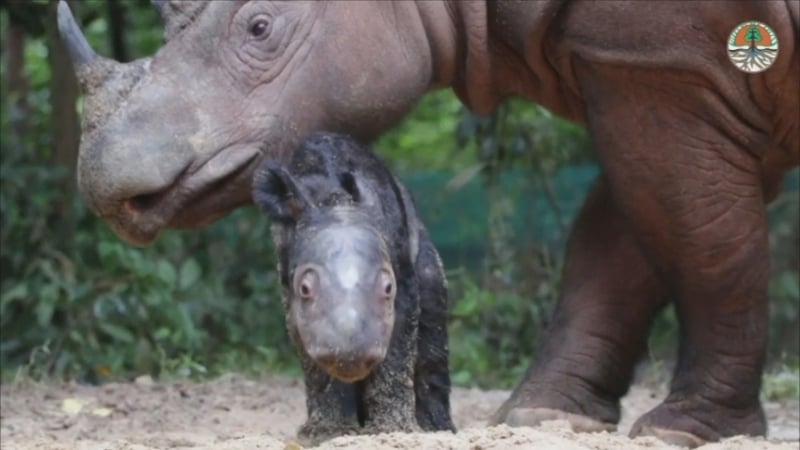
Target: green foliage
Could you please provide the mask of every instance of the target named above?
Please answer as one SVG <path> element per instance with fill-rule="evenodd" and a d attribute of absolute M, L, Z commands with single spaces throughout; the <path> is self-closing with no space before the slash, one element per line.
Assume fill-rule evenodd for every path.
<path fill-rule="evenodd" d="M 295 365 L 284 327 L 272 249 L 265 220 L 254 211 L 240 211 L 222 224 L 192 234 L 173 232 L 163 234 L 153 248 L 137 249 L 122 243 L 106 226 L 75 201 L 71 209 L 78 223 L 71 243 L 48 217 L 53 217 L 49 206 L 62 200 L 57 176 L 48 176 L 48 171 L 15 162 L 14 170 L 29 174 L 23 190 L 6 183 L 17 178 L 3 176 L 2 287 L 0 296 L 1 358 L 4 368 L 27 364 L 32 349 L 46 347 L 48 351 L 39 351 L 32 366 L 37 371 L 61 377 L 80 377 L 91 380 L 133 373 L 204 375 L 232 369 L 247 370 L 263 365 L 278 371 Z M 34 201 L 30 201 L 30 186 L 36 186 Z M 7 173 L 9 160 L 3 159 L 3 173 Z"/>
<path fill-rule="evenodd" d="M 521 377 L 528 366 L 551 315 L 559 289 L 560 267 L 549 267 L 545 270 L 548 275 L 518 289 L 490 289 L 478 285 L 463 272 L 450 279 L 451 310 L 450 314 L 449 335 L 451 358 L 450 364 L 452 381 L 458 385 L 475 385 L 485 388 L 511 388 Z"/>
<path fill-rule="evenodd" d="M 512 99 L 500 105 L 495 113 L 488 117 L 478 117 L 463 109 L 457 133 L 460 147 L 469 149 L 472 145 L 477 148 L 477 160 L 485 166 L 484 173 L 490 179 L 512 168 L 521 168 L 542 176 L 550 176 L 557 170 L 568 164 L 577 164 L 595 161 L 589 150 L 588 138 L 584 129 L 570 122 L 558 118 L 542 107 L 520 99 Z"/>
<path fill-rule="evenodd" d="M 423 170 L 463 170 L 473 163 L 473 156 L 468 152 L 458 152 L 457 142 L 453 138 L 459 125 L 459 114 L 464 108 L 452 91 L 441 90 L 430 94 L 423 98 L 413 114 L 409 115 L 403 122 L 380 138 L 374 145 L 376 150 L 392 167 L 397 172 L 403 174 Z"/>
<path fill-rule="evenodd" d="M 800 400 L 800 367 L 796 362 L 793 367 L 788 365 L 784 365 L 778 369 L 766 374 L 763 381 L 762 394 L 766 399 L 774 401 L 785 400 Z"/>

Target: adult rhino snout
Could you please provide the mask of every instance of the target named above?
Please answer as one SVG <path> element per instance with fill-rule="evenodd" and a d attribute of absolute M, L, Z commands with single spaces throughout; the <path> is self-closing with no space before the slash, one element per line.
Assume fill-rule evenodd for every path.
<path fill-rule="evenodd" d="M 110 221 L 113 228 L 127 240 L 137 243 L 143 242 L 152 229 L 159 229 L 158 217 L 138 218 L 137 232 L 129 232 L 134 228 L 127 223 L 136 220 L 134 216 L 152 203 L 153 195 L 172 183 L 175 176 L 192 162 L 186 153 L 172 159 L 172 166 L 157 165 L 153 157 L 161 149 L 175 147 L 163 137 L 170 135 L 169 130 L 154 131 L 150 136 L 129 136 L 129 127 L 121 124 L 144 114 L 117 114 L 133 90 L 149 74 L 151 58 L 147 58 L 124 64 L 100 56 L 92 49 L 76 22 L 67 4 L 61 0 L 57 7 L 59 32 L 72 62 L 79 83 L 85 95 L 81 143 L 78 161 L 78 185 L 84 199 L 93 211 Z"/>
<path fill-rule="evenodd" d="M 182 175 L 188 172 L 194 160 L 193 155 L 188 143 L 175 140 L 169 129 L 159 129 L 150 125 L 148 136 L 134 136 L 129 127 L 123 125 L 133 117 L 142 116 L 143 112 L 134 110 L 119 117 L 113 117 L 99 129 L 87 133 L 84 128 L 78 162 L 78 184 L 82 197 L 92 210 L 109 222 L 115 232 L 128 242 L 135 244 L 146 244 L 153 240 L 157 234 L 171 219 L 170 206 L 177 192 L 171 188 Z M 169 150 L 170 158 L 162 158 L 165 150 Z"/>
<path fill-rule="evenodd" d="M 250 139 L 236 145 L 207 137 L 199 132 L 201 119 L 197 115 L 185 113 L 196 109 L 185 99 L 172 95 L 177 90 L 172 86 L 145 79 L 122 109 L 111 116 L 99 129 L 83 134 L 78 162 L 78 184 L 83 197 L 92 209 L 106 220 L 120 237 L 133 244 L 144 245 L 152 241 L 161 229 L 168 227 L 185 228 L 205 225 L 219 218 L 232 208 L 248 202 L 252 173 L 261 155 L 261 147 Z"/>
<path fill-rule="evenodd" d="M 85 94 L 81 141 L 77 165 L 78 183 L 81 195 L 92 210 L 106 220 L 120 237 L 133 244 L 144 245 L 152 241 L 162 228 L 201 226 L 219 218 L 231 209 L 249 201 L 250 175 L 261 153 L 261 138 L 245 135 L 243 144 L 232 144 L 225 133 L 199 133 L 201 120 L 207 125 L 213 120 L 208 113 L 203 117 L 196 97 L 186 93 L 187 73 L 176 73 L 167 67 L 172 55 L 163 55 L 123 64 L 97 55 L 88 44 L 64 1 L 58 4 L 59 31 L 73 63 L 77 77 Z"/>
<path fill-rule="evenodd" d="M 154 240 L 160 230 L 167 227 L 185 228 L 205 225 L 221 217 L 231 208 L 248 202 L 252 169 L 257 165 L 261 153 L 258 146 L 249 143 L 220 147 L 219 151 L 206 154 L 197 149 L 205 143 L 192 132 L 197 128 L 196 117 L 183 117 L 171 123 L 167 118 L 172 111 L 168 103 L 153 117 L 147 97 L 138 96 L 137 101 L 142 101 L 144 106 L 130 109 L 112 118 L 101 128 L 92 133 L 83 135 L 78 163 L 78 183 L 81 194 L 92 210 L 105 219 L 119 236 L 132 244 L 145 245 Z M 138 136 L 135 130 L 147 130 L 147 136 Z"/>

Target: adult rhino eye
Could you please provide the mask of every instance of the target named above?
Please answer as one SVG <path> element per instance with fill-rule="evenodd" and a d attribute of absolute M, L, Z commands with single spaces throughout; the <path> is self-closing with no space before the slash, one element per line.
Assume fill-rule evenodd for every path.
<path fill-rule="evenodd" d="M 259 39 L 263 39 L 267 37 L 269 33 L 271 27 L 271 23 L 267 19 L 263 18 L 258 18 L 253 21 L 249 26 L 248 31 L 252 37 Z"/>

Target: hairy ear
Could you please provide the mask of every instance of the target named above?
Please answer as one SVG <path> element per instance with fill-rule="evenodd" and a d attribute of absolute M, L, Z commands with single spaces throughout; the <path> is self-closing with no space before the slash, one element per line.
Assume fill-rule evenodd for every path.
<path fill-rule="evenodd" d="M 254 201 L 272 220 L 286 224 L 296 223 L 305 212 L 312 206 L 292 176 L 284 167 L 268 162 L 259 169 L 254 176 L 252 195 Z"/>

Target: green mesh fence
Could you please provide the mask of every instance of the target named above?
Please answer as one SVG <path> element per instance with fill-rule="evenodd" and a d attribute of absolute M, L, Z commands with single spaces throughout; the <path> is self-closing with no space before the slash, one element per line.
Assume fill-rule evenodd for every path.
<path fill-rule="evenodd" d="M 487 236 L 489 201 L 487 191 L 479 176 L 457 189 L 449 189 L 448 184 L 455 174 L 444 172 L 418 172 L 401 177 L 413 193 L 419 212 L 430 232 L 447 268 L 463 267 L 469 269 L 477 269 L 485 254 Z M 532 179 L 521 171 L 507 173 L 501 177 L 501 191 L 514 201 L 514 215 L 510 218 L 515 238 L 520 246 L 532 243 L 549 246 L 557 251 L 562 250 L 569 228 L 598 172 L 594 165 L 566 167 L 555 173 L 550 181 L 553 198 L 549 198 L 541 180 Z M 797 215 L 796 200 L 800 183 L 800 171 L 795 170 L 785 178 L 785 201 L 770 208 L 770 221 L 774 224 L 793 220 L 792 215 Z"/>

